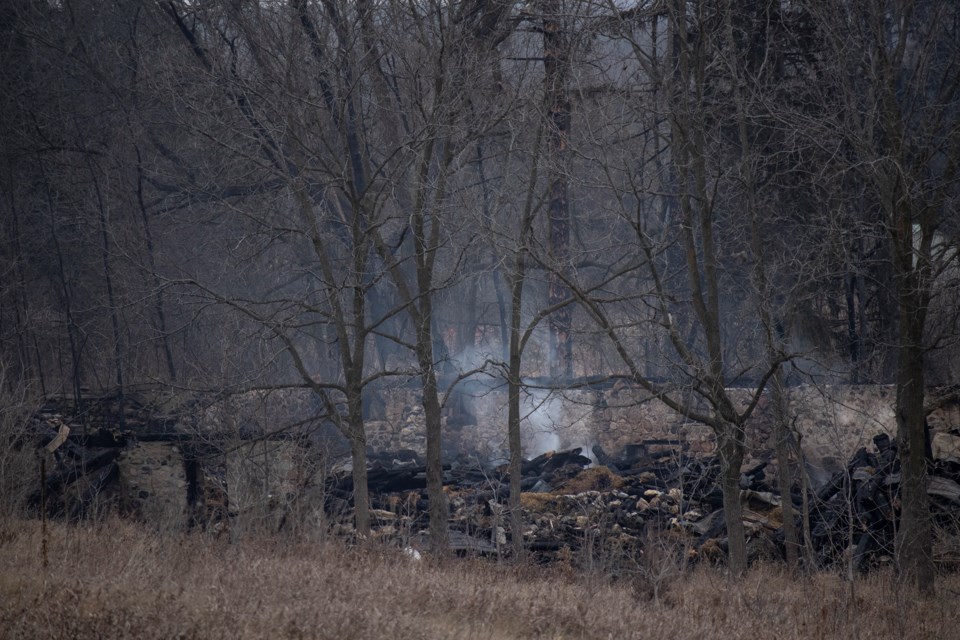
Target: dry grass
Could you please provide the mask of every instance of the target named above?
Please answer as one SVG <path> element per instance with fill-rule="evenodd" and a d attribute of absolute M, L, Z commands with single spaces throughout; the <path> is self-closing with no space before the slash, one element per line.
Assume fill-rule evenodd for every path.
<path fill-rule="evenodd" d="M 379 548 L 353 549 L 334 543 L 251 542 L 233 545 L 199 536 L 156 536 L 129 522 L 112 521 L 97 527 L 50 526 L 50 568 L 41 567 L 39 523 L 9 519 L 0 523 L 0 638 L 329 638 L 333 639 L 510 638 L 628 638 L 692 640 L 736 638 L 904 638 L 958 638 L 960 613 L 954 603 L 960 584 L 956 575 L 941 580 L 938 598 L 923 602 L 892 589 L 890 576 L 877 574 L 850 584 L 831 574 L 798 579 L 771 567 L 754 569 L 744 581 L 732 585 L 718 571 L 707 569 L 676 575 L 654 602 L 640 576 L 612 584 L 603 575 L 575 576 L 531 567 L 511 568 L 481 561 L 417 562 L 395 551 Z"/>
<path fill-rule="evenodd" d="M 576 476 L 564 483 L 560 487 L 565 494 L 574 494 L 589 491 L 608 491 L 612 489 L 619 489 L 626 483 L 621 476 L 612 472 L 607 467 L 598 465 L 584 470 Z"/>

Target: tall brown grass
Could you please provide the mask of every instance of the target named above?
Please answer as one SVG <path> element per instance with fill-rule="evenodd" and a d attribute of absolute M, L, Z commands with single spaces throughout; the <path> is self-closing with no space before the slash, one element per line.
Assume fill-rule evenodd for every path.
<path fill-rule="evenodd" d="M 654 599 L 641 571 L 611 580 L 605 572 L 585 573 L 527 566 L 515 567 L 478 560 L 415 561 L 399 551 L 380 547 L 349 547 L 336 542 L 245 541 L 236 545 L 204 536 L 156 535 L 133 523 L 115 520 L 88 526 L 50 525 L 50 569 L 41 569 L 39 522 L 7 518 L 0 525 L 0 638 L 306 638 L 402 640 L 442 638 L 485 639 L 530 638 L 723 640 L 737 638 L 947 639 L 960 637 L 959 580 L 955 575 L 941 578 L 937 599 L 923 601 L 894 588 L 890 574 L 876 573 L 849 583 L 830 573 L 796 578 L 775 567 L 756 568 L 738 583 L 729 582 L 717 568 L 673 572 Z"/>

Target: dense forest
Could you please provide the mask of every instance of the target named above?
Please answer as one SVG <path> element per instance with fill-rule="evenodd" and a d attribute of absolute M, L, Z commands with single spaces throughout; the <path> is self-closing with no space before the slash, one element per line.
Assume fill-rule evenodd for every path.
<path fill-rule="evenodd" d="M 319 413 L 352 445 L 357 530 L 367 529 L 364 408 L 381 384 L 414 384 L 420 391 L 427 434 L 428 489 L 441 496 L 441 408 L 449 388 L 466 379 L 493 380 L 509 389 L 511 469 L 520 470 L 520 398 L 530 380 L 557 388 L 599 379 L 628 381 L 717 434 L 732 568 L 741 573 L 746 563 L 737 481 L 747 448 L 743 430 L 763 393 L 780 403 L 786 386 L 808 382 L 895 385 L 903 508 L 897 555 L 904 575 L 932 588 L 924 422 L 934 400 L 928 389 L 960 384 L 960 9 L 938 0 L 540 0 L 168 1 L 8 0 L 0 10 L 2 185 L 0 241 L 0 374 L 6 405 L 58 394 L 81 400 L 86 389 L 126 393 L 152 384 L 191 391 L 297 388 L 311 392 Z M 430 503 L 432 541 L 441 546 L 446 532 L 443 499 Z M 745 409 L 730 399 L 733 386 L 757 390 Z"/>

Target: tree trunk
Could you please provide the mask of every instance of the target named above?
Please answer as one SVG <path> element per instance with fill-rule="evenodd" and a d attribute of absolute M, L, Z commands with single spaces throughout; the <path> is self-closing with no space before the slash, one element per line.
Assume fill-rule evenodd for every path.
<path fill-rule="evenodd" d="M 744 433 L 742 426 L 726 423 L 718 434 L 718 450 L 721 462 L 721 482 L 723 497 L 724 515 L 728 538 L 728 560 L 730 574 L 734 577 L 741 577 L 747 570 L 747 555 L 740 497 L 740 472 L 745 453 Z"/>
<path fill-rule="evenodd" d="M 510 458 L 509 459 L 510 491 L 508 503 L 512 548 L 514 559 L 518 559 L 523 556 L 525 549 L 523 542 L 523 524 L 521 500 L 522 462 L 522 451 L 520 421 L 520 407 L 519 354 L 515 357 L 511 353 L 510 370 L 508 385 L 508 437 Z"/>
<path fill-rule="evenodd" d="M 422 404 L 425 416 L 426 442 L 427 489 L 429 504 L 429 533 L 431 550 L 437 554 L 447 553 L 448 545 L 448 510 L 443 488 L 443 476 L 441 446 L 442 442 L 442 420 L 437 381 L 433 358 L 430 303 L 428 295 L 421 303 L 420 314 L 417 330 L 417 355 L 422 384 Z"/>
<path fill-rule="evenodd" d="M 429 502 L 430 536 L 431 550 L 435 553 L 445 553 L 448 548 L 448 508 L 443 488 L 443 476 L 441 447 L 442 431 L 441 408 L 438 396 L 435 374 L 431 368 L 423 377 L 423 402 L 426 426 L 427 489 Z"/>
<path fill-rule="evenodd" d="M 777 458 L 778 468 L 777 482 L 781 497 L 785 552 L 786 560 L 789 567 L 793 568 L 797 566 L 802 545 L 800 539 L 792 497 L 793 476 L 792 472 L 789 421 L 787 400 L 782 381 L 782 369 L 778 369 L 771 381 L 771 394 L 773 403 L 774 423 L 775 454 Z"/>
<path fill-rule="evenodd" d="M 355 524 L 357 535 L 368 538 L 370 534 L 370 517 L 368 480 L 367 475 L 366 440 L 362 417 L 357 415 L 351 410 L 348 420 L 349 437 L 351 452 Z"/>
<path fill-rule="evenodd" d="M 550 161 L 548 179 L 550 185 L 548 199 L 549 247 L 553 268 L 548 277 L 548 305 L 553 306 L 570 298 L 571 294 L 561 274 L 569 275 L 570 251 L 569 245 L 570 239 L 569 186 L 567 164 L 568 138 L 571 120 L 571 107 L 566 91 L 566 78 L 568 66 L 569 35 L 564 28 L 559 0 L 543 0 L 542 5 L 543 10 L 544 76 L 546 99 L 550 122 L 548 133 Z M 551 317 L 549 325 L 549 367 L 551 376 L 557 378 L 572 378 L 572 311 L 570 305 L 556 310 Z"/>
<path fill-rule="evenodd" d="M 787 563 L 792 567 L 797 563 L 799 544 L 791 497 L 791 482 L 786 400 L 782 383 L 782 371 L 779 364 L 778 353 L 781 349 L 781 339 L 770 309 L 774 296 L 771 285 L 764 239 L 761 234 L 762 225 L 758 190 L 754 175 L 753 161 L 757 156 L 753 143 L 757 133 L 751 121 L 746 93 L 747 85 L 740 72 L 741 58 L 745 56 L 753 57 L 749 52 L 739 53 L 737 39 L 734 34 L 733 20 L 734 2 L 726 10 L 725 22 L 727 47 L 734 54 L 730 67 L 733 74 L 732 90 L 736 112 L 740 145 L 740 166 L 747 209 L 751 222 L 751 248 L 755 262 L 753 277 L 758 290 L 758 313 L 765 332 L 768 365 L 775 368 L 771 380 L 771 393 L 774 405 L 774 428 L 775 448 L 778 461 L 778 483 L 781 494 Z M 725 473 L 739 476 L 739 464 L 725 467 Z M 745 63 L 755 69 L 762 62 L 752 59 Z M 719 345 L 721 336 L 718 322 L 714 340 Z M 733 566 L 734 547 L 731 539 L 731 565 Z M 713 375 L 722 375 L 722 368 L 718 368 Z M 727 500 L 727 488 L 725 484 L 725 505 Z M 742 542 L 742 536 L 738 534 L 737 540 Z M 734 565 L 734 570 L 739 572 L 740 568 Z"/>
<path fill-rule="evenodd" d="M 512 280 L 508 376 L 508 429 L 510 484 L 509 508 L 512 543 L 514 558 L 520 558 L 523 553 L 521 490 L 522 462 L 520 395 L 522 354 L 521 349 L 521 307 L 525 273 L 524 247 L 520 247 Z M 521 233 L 525 235 L 525 228 Z"/>
<path fill-rule="evenodd" d="M 496 296 L 502 357 L 505 361 L 509 359 L 510 327 L 507 317 L 506 297 L 499 265 L 494 264 L 490 271 L 494 291 Z M 477 144 L 476 153 L 476 162 L 479 185 L 481 190 L 481 199 L 484 225 L 493 238 L 493 216 L 489 185 L 486 176 L 484 165 L 484 139 L 481 137 Z"/>
<path fill-rule="evenodd" d="M 924 381 L 922 340 L 925 309 L 912 279 L 908 274 L 900 276 L 899 291 L 901 342 L 898 351 L 897 402 L 896 409 L 899 453 L 901 464 L 901 520 L 896 542 L 898 566 L 901 580 L 915 584 L 921 593 L 932 595 L 935 587 L 934 582 L 935 574 L 932 555 L 932 526 L 927 488 L 928 480 L 925 454 L 926 444 L 924 402 Z"/>

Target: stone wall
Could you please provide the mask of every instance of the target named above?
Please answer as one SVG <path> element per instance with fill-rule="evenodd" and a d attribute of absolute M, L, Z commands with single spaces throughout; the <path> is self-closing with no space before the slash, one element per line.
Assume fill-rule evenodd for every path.
<path fill-rule="evenodd" d="M 276 530 L 284 514 L 313 507 L 296 498 L 307 495 L 332 464 L 315 442 L 309 449 L 289 440 L 224 440 L 219 454 L 204 458 L 189 478 L 189 464 L 176 443 L 147 442 L 125 450 L 118 461 L 120 505 L 123 511 L 145 521 L 180 530 L 189 525 L 191 517 L 230 512 L 232 534 L 255 528 Z M 686 420 L 637 388 L 617 387 L 602 391 L 579 390 L 560 393 L 532 392 L 522 400 L 524 454 L 529 458 L 548 450 L 582 447 L 586 453 L 597 443 L 611 456 L 621 456 L 629 444 L 652 439 L 680 440 L 690 453 L 711 454 L 716 442 L 709 427 Z M 836 470 L 861 446 L 870 447 L 876 433 L 895 434 L 894 387 L 880 386 L 798 387 L 789 389 L 791 423 L 799 434 L 812 475 L 823 477 Z M 476 456 L 490 465 L 507 461 L 506 421 L 506 390 L 495 389 L 461 395 L 445 410 L 443 443 L 447 461 L 458 455 Z M 413 449 L 422 455 L 425 451 L 424 419 L 417 390 L 394 388 L 380 393 L 382 414 L 367 423 L 369 447 L 378 451 Z M 772 421 L 769 397 L 762 397 L 748 427 L 748 445 L 754 457 L 770 458 Z M 953 405 L 930 415 L 930 426 L 939 434 L 960 427 L 960 406 Z M 735 402 L 743 409 L 751 401 L 751 390 L 731 390 Z M 243 428 L 245 417 L 239 412 L 228 412 L 230 420 Z"/>
<path fill-rule="evenodd" d="M 145 522 L 152 523 L 175 530 L 182 530 L 187 526 L 189 516 L 188 493 L 185 461 L 179 447 L 171 443 L 157 442 L 145 442 L 123 451 L 117 462 L 120 493 L 120 508 L 123 513 Z"/>
<path fill-rule="evenodd" d="M 625 387 L 599 391 L 581 390 L 550 394 L 543 392 L 523 397 L 523 448 L 527 458 L 551 449 L 600 446 L 610 455 L 622 455 L 628 444 L 650 439 L 682 440 L 691 453 L 710 454 L 716 444 L 712 431 L 702 424 L 689 421 L 637 388 Z M 800 437 L 808 462 L 828 473 L 839 469 L 860 446 L 871 447 L 873 436 L 882 432 L 895 437 L 894 386 L 799 386 L 788 389 L 790 421 Z M 506 429 L 507 413 L 505 390 L 497 389 L 474 394 L 460 401 L 463 406 L 459 412 L 446 411 L 444 445 L 447 455 L 475 455 L 492 462 L 507 459 Z M 426 445 L 418 393 L 410 390 L 384 391 L 385 419 L 367 423 L 369 444 L 376 450 L 413 449 L 423 454 Z M 748 426 L 748 448 L 762 454 L 771 450 L 772 413 L 768 394 L 764 394 Z M 960 407 L 955 405 L 934 412 L 929 419 L 932 430 L 943 432 L 960 427 Z M 740 410 L 749 405 L 753 390 L 735 388 L 731 393 Z"/>

